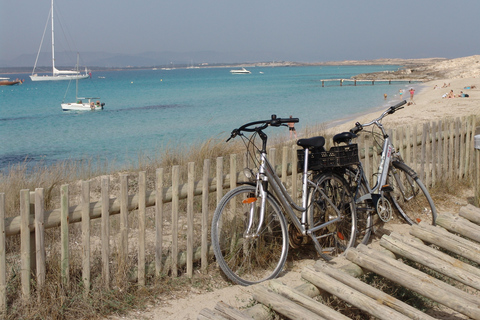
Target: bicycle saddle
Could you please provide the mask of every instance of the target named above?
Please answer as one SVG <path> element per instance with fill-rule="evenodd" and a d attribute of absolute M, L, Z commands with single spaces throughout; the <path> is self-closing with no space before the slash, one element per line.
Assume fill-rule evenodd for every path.
<path fill-rule="evenodd" d="M 333 137 L 333 141 L 335 144 L 342 143 L 342 142 L 347 144 L 350 143 L 351 140 L 357 137 L 357 135 L 353 133 L 349 132 L 344 132 L 337 134 Z"/>
<path fill-rule="evenodd" d="M 300 139 L 297 141 L 297 145 L 300 146 L 304 148 L 320 148 L 324 146 L 325 144 L 325 138 L 322 136 L 316 136 L 318 137 L 314 137 L 305 139 Z"/>

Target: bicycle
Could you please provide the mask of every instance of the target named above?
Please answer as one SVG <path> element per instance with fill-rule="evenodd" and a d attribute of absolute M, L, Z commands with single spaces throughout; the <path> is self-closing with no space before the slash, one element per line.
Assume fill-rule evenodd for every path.
<path fill-rule="evenodd" d="M 274 278 L 280 273 L 284 266 L 288 253 L 289 244 L 295 247 L 313 242 L 318 253 L 324 260 L 329 260 L 353 246 L 355 241 L 356 215 L 355 204 L 347 183 L 342 176 L 332 173 L 316 175 L 314 181 L 308 178 L 314 174 L 309 171 L 310 150 L 323 149 L 325 142 L 324 136 L 298 140 L 296 144 L 303 148 L 302 187 L 302 206 L 297 205 L 279 179 L 268 159 L 266 150 L 268 137 L 264 130 L 268 127 L 280 127 L 289 122 L 299 122 L 298 118 L 278 118 L 272 114 L 271 119 L 251 122 L 233 130 L 228 141 L 240 135 L 246 146 L 248 154 L 255 168 L 247 168 L 243 171 L 248 180 L 225 194 L 217 206 L 212 221 L 211 240 L 217 262 L 224 273 L 230 280 L 242 285 L 250 285 Z M 257 147 L 255 143 L 257 137 L 261 138 L 261 148 Z M 249 138 L 243 133 L 252 133 Z M 302 214 L 298 218 L 296 212 Z"/>
<path fill-rule="evenodd" d="M 437 214 L 433 201 L 427 189 L 415 171 L 405 164 L 400 154 L 394 147 L 390 138 L 381 122 L 384 117 L 402 109 L 406 102 L 405 100 L 395 105 L 390 107 L 377 118 L 365 124 L 356 123 L 354 128 L 349 131 L 338 134 L 333 137 L 333 142 L 337 145 L 343 143 L 347 145 L 352 145 L 352 141 L 365 127 L 372 126 L 372 135 L 376 141 L 382 148 L 381 159 L 376 175 L 376 184 L 371 188 L 360 161 L 354 166 L 350 166 L 340 169 L 350 185 L 357 207 L 357 236 L 361 243 L 366 244 L 371 234 L 373 226 L 373 214 L 376 212 L 381 221 L 386 222 L 390 221 L 394 215 L 392 205 L 408 224 L 416 224 L 423 220 L 435 225 Z M 379 129 L 380 133 L 374 131 L 375 127 Z M 382 143 L 378 142 L 378 138 L 383 139 Z M 365 153 L 368 157 L 368 149 Z"/>

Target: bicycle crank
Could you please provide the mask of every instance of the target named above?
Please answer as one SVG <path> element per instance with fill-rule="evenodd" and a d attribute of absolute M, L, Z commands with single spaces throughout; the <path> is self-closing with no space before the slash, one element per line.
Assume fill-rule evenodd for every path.
<path fill-rule="evenodd" d="M 374 197 L 374 200 L 376 211 L 380 219 L 384 222 L 389 222 L 393 217 L 393 213 L 392 206 L 390 202 L 387 198 L 382 195 L 375 195 L 378 197 Z"/>

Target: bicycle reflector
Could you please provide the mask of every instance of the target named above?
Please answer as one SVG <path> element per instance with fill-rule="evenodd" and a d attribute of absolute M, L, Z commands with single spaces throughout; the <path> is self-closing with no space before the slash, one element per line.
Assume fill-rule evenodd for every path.
<path fill-rule="evenodd" d="M 423 219 L 417 218 L 416 219 L 417 223 L 420 223 L 422 220 Z"/>
<path fill-rule="evenodd" d="M 250 197 L 248 198 L 247 198 L 242 201 L 244 205 L 245 204 L 250 204 L 256 201 L 258 199 L 255 197 Z"/>
<path fill-rule="evenodd" d="M 337 232 L 337 237 L 341 240 L 345 240 L 345 239 L 344 235 L 340 232 Z"/>

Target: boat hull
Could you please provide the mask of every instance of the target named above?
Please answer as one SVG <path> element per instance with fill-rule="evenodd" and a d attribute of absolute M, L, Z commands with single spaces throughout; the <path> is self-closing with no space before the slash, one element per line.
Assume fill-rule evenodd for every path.
<path fill-rule="evenodd" d="M 0 86 L 7 86 L 19 84 L 22 82 L 20 81 L 0 81 Z"/>
<path fill-rule="evenodd" d="M 61 107 L 63 111 L 96 111 L 103 110 L 103 104 L 99 106 L 94 104 L 93 108 L 89 103 L 63 103 L 62 102 Z"/>
<path fill-rule="evenodd" d="M 54 75 L 56 76 L 48 75 L 41 75 L 43 76 L 35 75 L 31 75 L 30 77 L 32 81 L 51 81 L 70 80 L 85 79 L 89 77 L 89 75 L 87 74 L 81 74 L 77 75 Z"/>

